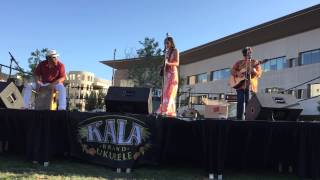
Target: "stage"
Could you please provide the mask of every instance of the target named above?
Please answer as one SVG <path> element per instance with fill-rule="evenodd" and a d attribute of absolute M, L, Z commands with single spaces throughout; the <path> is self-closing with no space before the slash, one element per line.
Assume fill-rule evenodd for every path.
<path fill-rule="evenodd" d="M 259 121 L 209 120 L 185 121 L 174 118 L 169 118 L 141 115 L 73 112 L 61 111 L 45 111 L 0 109 L 0 139 L 3 151 L 24 155 L 28 161 L 48 162 L 58 156 L 68 156 L 82 159 L 89 162 L 93 162 L 112 167 L 134 167 L 141 164 L 148 165 L 165 165 L 203 167 L 205 173 L 223 174 L 225 170 L 234 169 L 246 171 L 250 170 L 269 170 L 277 172 L 280 163 L 283 167 L 283 171 L 288 171 L 289 167 L 296 175 L 302 178 L 320 178 L 320 142 L 320 122 L 315 122 L 275 121 L 277 122 Z M 114 147 L 104 147 L 105 144 L 112 144 L 112 134 L 107 134 L 114 131 L 108 125 L 117 120 L 115 136 L 118 144 Z M 141 143 L 139 143 L 139 130 L 134 128 L 145 127 Z M 90 129 L 79 138 L 80 129 L 84 127 Z M 123 154 L 112 155 L 111 151 L 120 152 L 122 147 Z M 124 127 L 132 120 L 132 128 Z M 85 137 L 94 141 L 84 143 Z M 127 138 L 132 144 L 125 144 Z M 123 133 L 119 133 L 123 124 Z M 131 150 L 137 154 L 131 156 Z M 122 142 L 121 135 L 126 136 Z M 8 150 L 4 147 L 8 142 Z M 119 145 L 120 139 L 124 146 Z M 149 131 L 146 136 L 145 130 Z M 100 124 L 105 122 L 106 126 Z M 132 133 L 125 133 L 127 130 Z M 138 149 L 134 148 L 136 144 Z"/>

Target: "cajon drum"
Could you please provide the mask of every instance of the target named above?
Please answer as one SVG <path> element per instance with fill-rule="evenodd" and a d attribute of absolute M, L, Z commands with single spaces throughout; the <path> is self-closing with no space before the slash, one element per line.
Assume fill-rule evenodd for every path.
<path fill-rule="evenodd" d="M 44 86 L 40 87 L 36 95 L 35 102 L 35 109 L 38 110 L 57 110 L 57 102 L 58 94 L 56 90 L 53 87 L 49 86 Z"/>

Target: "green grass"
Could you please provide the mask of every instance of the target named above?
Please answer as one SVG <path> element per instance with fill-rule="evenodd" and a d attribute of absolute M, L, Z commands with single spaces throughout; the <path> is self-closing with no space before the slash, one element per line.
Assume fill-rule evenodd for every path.
<path fill-rule="evenodd" d="M 139 167 L 129 174 L 123 173 L 120 174 L 115 172 L 111 169 L 103 166 L 89 164 L 84 162 L 80 162 L 67 160 L 58 160 L 52 161 L 48 167 L 43 167 L 42 165 L 36 164 L 23 160 L 23 158 L 11 155 L 0 155 L 0 179 L 9 179 L 7 180 L 17 179 L 56 180 L 77 180 L 81 179 L 94 180 L 98 179 L 115 180 L 155 180 L 159 179 L 176 180 L 199 180 L 208 179 L 206 173 L 202 168 L 162 167 Z M 286 174 L 281 174 L 266 172 L 257 173 L 247 172 L 230 172 L 226 171 L 223 180 L 298 180 L 297 176 Z"/>

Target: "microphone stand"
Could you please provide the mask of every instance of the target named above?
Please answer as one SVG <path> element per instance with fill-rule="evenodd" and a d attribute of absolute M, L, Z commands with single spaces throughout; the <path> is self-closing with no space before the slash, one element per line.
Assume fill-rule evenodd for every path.
<path fill-rule="evenodd" d="M 248 97 L 249 95 L 248 99 L 251 99 L 252 96 L 251 91 L 251 79 L 252 67 L 251 63 L 252 65 L 251 51 L 249 55 L 249 52 L 246 57 L 246 61 L 250 61 L 248 62 L 246 62 L 246 70 L 247 70 L 245 75 L 246 79 L 244 83 L 244 90 L 243 103 L 243 107 L 242 120 L 245 120 L 246 118 L 246 97 L 247 83 L 249 83 L 248 86 Z"/>
<path fill-rule="evenodd" d="M 249 59 L 249 78 L 248 83 L 249 81 L 249 88 L 248 86 L 249 90 L 249 94 L 248 92 L 249 96 L 249 99 L 251 99 L 252 95 L 251 86 L 253 85 L 251 85 L 252 71 L 252 61 L 251 54 L 250 52 Z"/>
<path fill-rule="evenodd" d="M 10 52 L 9 51 L 10 58 L 11 56 L 10 62 L 9 73 L 9 77 L 8 78 L 10 82 L 12 79 L 11 77 L 12 69 L 16 69 L 14 68 L 12 68 L 12 62 L 13 62 L 17 65 L 17 69 L 16 70 L 20 71 L 23 75 L 23 77 L 26 73 L 27 75 L 27 73 L 23 71 L 21 67 L 20 67 L 18 63 Z M 29 72 L 28 74 L 30 74 Z"/>
<path fill-rule="evenodd" d="M 10 52 L 9 53 L 11 57 L 10 60 L 9 72 L 9 76 L 8 79 L 11 79 L 12 67 L 12 62 L 15 61 L 14 58 Z"/>
<path fill-rule="evenodd" d="M 112 86 L 115 86 L 115 78 L 114 80 L 115 76 L 115 67 L 113 66 L 112 69 Z M 113 59 L 113 65 L 115 64 L 116 48 L 115 50 L 114 48 L 114 52 L 113 56 L 114 54 Z"/>
<path fill-rule="evenodd" d="M 163 68 L 162 84 L 161 95 L 160 111 L 160 114 L 163 115 L 162 108 L 163 110 L 163 103 L 164 87 L 165 80 L 166 70 L 166 61 L 168 57 L 166 57 L 167 55 L 168 50 L 165 48 L 164 55 L 165 53 L 164 63 L 162 68 Z"/>
<path fill-rule="evenodd" d="M 9 53 L 10 57 L 11 56 L 10 69 L 10 74 L 11 76 L 11 71 L 12 67 L 11 66 L 12 66 L 12 62 L 14 62 L 17 66 L 20 72 L 25 73 L 19 65 L 18 63 L 10 52 Z"/>

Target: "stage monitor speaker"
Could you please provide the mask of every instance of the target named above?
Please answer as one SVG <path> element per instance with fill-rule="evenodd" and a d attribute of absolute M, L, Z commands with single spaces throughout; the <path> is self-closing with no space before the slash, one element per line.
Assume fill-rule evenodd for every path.
<path fill-rule="evenodd" d="M 0 82 L 0 108 L 20 109 L 23 107 L 23 99 L 21 94 L 19 90 L 15 85 L 13 82 Z"/>
<path fill-rule="evenodd" d="M 246 107 L 246 120 L 261 120 L 282 121 L 296 121 L 302 110 L 297 100 L 294 96 L 286 94 L 272 94 L 258 93 L 253 95 L 251 99 L 249 101 Z"/>
<path fill-rule="evenodd" d="M 125 87 L 109 87 L 105 100 L 106 108 L 107 112 L 133 113 L 136 114 L 151 114 L 152 112 L 152 94 L 151 88 L 147 88 Z"/>

